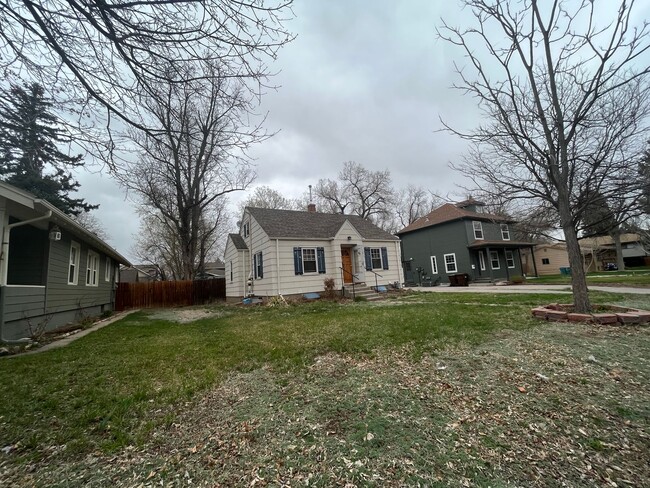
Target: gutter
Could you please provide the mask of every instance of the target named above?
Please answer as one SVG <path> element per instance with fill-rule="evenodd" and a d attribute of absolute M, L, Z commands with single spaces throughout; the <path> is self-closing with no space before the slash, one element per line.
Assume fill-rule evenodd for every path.
<path fill-rule="evenodd" d="M 48 219 L 53 215 L 50 209 L 46 214 L 35 218 L 10 224 L 4 227 L 3 234 L 2 245 L 0 255 L 0 342 L 10 344 L 18 344 L 30 342 L 30 338 L 23 338 L 15 340 L 6 339 L 4 336 L 4 318 L 5 292 L 7 283 L 8 261 L 8 256 L 10 236 L 10 232 L 13 228 Z"/>

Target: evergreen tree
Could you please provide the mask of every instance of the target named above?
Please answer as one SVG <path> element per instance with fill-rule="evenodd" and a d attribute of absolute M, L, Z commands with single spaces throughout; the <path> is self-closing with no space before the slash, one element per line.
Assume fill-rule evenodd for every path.
<path fill-rule="evenodd" d="M 76 192 L 80 185 L 72 176 L 70 169 L 83 166 L 82 155 L 70 156 L 60 151 L 56 145 L 65 142 L 64 136 L 59 128 L 62 124 L 52 112 L 52 103 L 45 96 L 43 87 L 36 83 L 23 87 L 12 85 L 2 98 L 0 105 L 0 178 L 10 184 L 28 191 L 38 197 L 46 200 L 67 214 L 75 215 L 97 208 L 99 205 L 90 205 L 82 199 L 72 198 L 69 193 Z"/>

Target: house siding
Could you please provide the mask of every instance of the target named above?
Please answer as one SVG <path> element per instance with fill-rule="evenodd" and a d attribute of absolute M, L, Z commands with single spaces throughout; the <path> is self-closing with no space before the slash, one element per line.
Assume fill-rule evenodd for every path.
<path fill-rule="evenodd" d="M 50 241 L 49 266 L 47 283 L 46 312 L 51 313 L 95 306 L 108 306 L 112 305 L 115 284 L 114 280 L 115 266 L 113 262 L 110 281 L 105 281 L 104 276 L 107 256 L 94 249 L 89 247 L 86 243 L 66 232 L 60 241 Z M 71 240 L 80 243 L 81 249 L 78 270 L 78 276 L 77 285 L 71 285 L 67 284 Z M 100 255 L 100 263 L 98 271 L 98 286 L 86 286 L 86 279 L 87 259 L 89 249 Z"/>
<path fill-rule="evenodd" d="M 228 239 L 224 257 L 226 265 L 226 297 L 240 297 L 245 295 L 246 274 L 245 273 L 245 264 L 247 260 L 247 251 L 243 250 L 238 250 L 234 245 L 230 239 Z M 232 262 L 232 279 L 231 281 L 230 268 Z"/>
<path fill-rule="evenodd" d="M 4 315 L 4 319 L 6 322 L 23 319 L 44 314 L 46 310 L 44 309 L 46 288 L 43 286 L 7 286 L 3 287 L 4 297 L 4 305 L 3 309 Z"/>
<path fill-rule="evenodd" d="M 416 268 L 421 267 L 426 271 L 427 275 L 435 279 L 439 276 L 443 283 L 448 281 L 444 258 L 444 254 L 456 254 L 457 273 L 471 273 L 471 261 L 468 249 L 468 237 L 466 221 L 454 221 L 427 228 L 420 229 L 401 236 L 402 253 L 404 261 L 410 261 L 411 270 L 405 278 L 408 281 L 417 281 Z M 431 256 L 436 256 L 438 270 L 438 274 L 433 274 Z"/>

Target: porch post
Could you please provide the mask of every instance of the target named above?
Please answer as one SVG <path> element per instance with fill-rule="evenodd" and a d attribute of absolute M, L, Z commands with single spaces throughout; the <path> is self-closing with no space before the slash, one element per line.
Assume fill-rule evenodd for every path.
<path fill-rule="evenodd" d="M 492 265 L 491 254 L 490 247 L 486 247 L 486 267 L 488 267 L 490 277 L 490 281 L 493 281 L 494 279 Z"/>
<path fill-rule="evenodd" d="M 509 281 L 510 275 L 509 276 L 509 271 L 507 259 L 507 248 L 504 247 L 504 262 L 506 273 L 506 280 Z M 514 260 L 514 255 L 513 258 Z"/>
<path fill-rule="evenodd" d="M 536 262 L 534 252 L 534 246 L 530 246 L 531 254 L 533 265 L 534 270 L 536 278 L 537 277 L 539 277 L 536 265 Z"/>

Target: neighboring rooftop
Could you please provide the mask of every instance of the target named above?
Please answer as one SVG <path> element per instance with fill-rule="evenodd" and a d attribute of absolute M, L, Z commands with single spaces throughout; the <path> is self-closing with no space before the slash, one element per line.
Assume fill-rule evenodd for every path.
<path fill-rule="evenodd" d="M 397 237 L 381 229 L 367 220 L 355 215 L 334 214 L 302 211 L 283 210 L 248 207 L 246 208 L 267 234 L 271 238 L 307 239 L 311 238 L 322 239 L 329 239 L 335 236 L 346 220 L 356 229 L 363 239 L 382 240 L 397 240 Z"/>
<path fill-rule="evenodd" d="M 456 204 L 446 203 L 420 218 L 398 232 L 398 235 L 407 233 L 416 230 L 457 220 L 466 219 L 501 222 L 507 223 L 513 220 L 503 216 L 479 212 L 468 210 L 464 207 L 483 204 L 472 199 L 470 199 Z"/>

